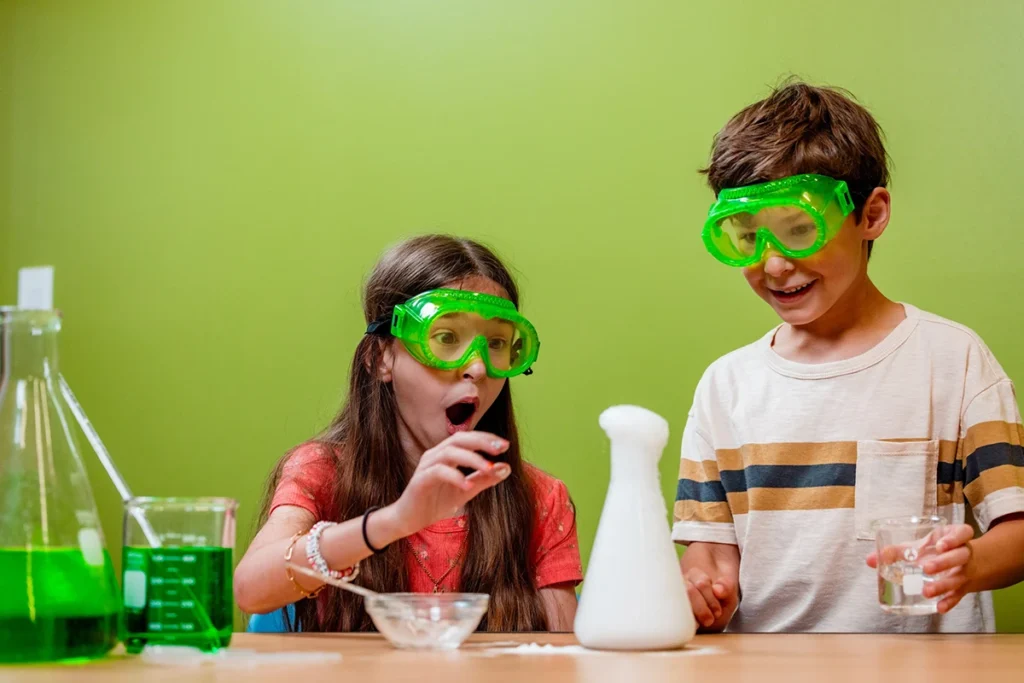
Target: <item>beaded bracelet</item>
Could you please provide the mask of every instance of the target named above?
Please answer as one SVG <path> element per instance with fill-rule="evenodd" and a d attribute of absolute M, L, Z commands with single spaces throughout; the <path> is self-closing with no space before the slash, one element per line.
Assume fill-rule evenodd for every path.
<path fill-rule="evenodd" d="M 293 587 L 305 598 L 310 599 L 316 598 L 328 584 L 324 584 L 311 592 L 307 591 L 296 581 L 291 565 L 291 560 L 295 544 L 300 537 L 306 532 L 301 531 L 294 534 L 289 545 L 284 557 L 286 574 Z"/>
<path fill-rule="evenodd" d="M 358 573 L 358 562 L 352 567 L 341 571 L 331 569 L 320 551 L 320 537 L 326 528 L 338 525 L 334 522 L 318 521 L 310 530 L 307 538 L 306 547 L 307 557 L 312 568 L 323 576 L 336 580 L 353 580 Z"/>

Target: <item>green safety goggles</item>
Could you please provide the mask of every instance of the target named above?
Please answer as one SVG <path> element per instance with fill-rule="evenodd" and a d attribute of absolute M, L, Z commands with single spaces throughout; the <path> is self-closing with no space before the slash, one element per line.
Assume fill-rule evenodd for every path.
<path fill-rule="evenodd" d="M 703 240 L 709 252 L 720 261 L 730 266 L 743 267 L 759 263 L 769 247 L 788 258 L 801 259 L 816 253 L 839 232 L 844 220 L 855 209 L 846 182 L 815 174 L 802 174 L 744 187 L 723 189 L 709 211 L 702 234 Z"/>
<path fill-rule="evenodd" d="M 474 357 L 481 358 L 490 377 L 504 378 L 531 373 L 530 367 L 537 359 L 540 343 L 535 327 L 518 312 L 511 301 L 497 296 L 462 290 L 436 289 L 418 295 L 395 308 L 391 319 L 372 322 L 366 332 L 370 334 L 390 334 L 401 341 L 410 354 L 425 366 L 443 370 L 463 369 Z"/>

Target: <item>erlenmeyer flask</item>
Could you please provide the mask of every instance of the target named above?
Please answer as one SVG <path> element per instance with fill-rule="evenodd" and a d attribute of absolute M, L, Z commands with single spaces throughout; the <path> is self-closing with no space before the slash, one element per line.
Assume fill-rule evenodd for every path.
<path fill-rule="evenodd" d="M 619 650 L 651 650 L 680 648 L 694 636 L 696 625 L 671 539 L 665 502 L 660 488 L 658 463 L 669 437 L 669 425 L 662 417 L 639 406 L 612 406 L 601 414 L 599 422 L 611 441 L 612 466 L 608 491 L 592 550 L 573 630 L 580 643 L 589 648 Z"/>
<path fill-rule="evenodd" d="M 94 501 L 72 429 L 74 419 L 60 390 L 57 347 L 60 318 L 55 311 L 0 308 L 0 662 L 52 661 L 102 656 L 116 644 L 119 603 L 116 580 L 101 530 Z"/>

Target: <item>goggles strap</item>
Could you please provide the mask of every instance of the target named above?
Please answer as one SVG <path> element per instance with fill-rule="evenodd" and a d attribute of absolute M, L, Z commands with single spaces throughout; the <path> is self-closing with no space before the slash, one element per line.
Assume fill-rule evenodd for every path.
<path fill-rule="evenodd" d="M 389 315 L 387 318 L 380 318 L 370 323 L 367 327 L 365 334 L 370 335 L 384 337 L 391 336 L 391 325 L 392 319 Z"/>

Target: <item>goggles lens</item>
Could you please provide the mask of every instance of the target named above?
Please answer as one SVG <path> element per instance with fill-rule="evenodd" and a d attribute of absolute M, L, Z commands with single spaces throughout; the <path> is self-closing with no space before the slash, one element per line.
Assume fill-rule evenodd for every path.
<path fill-rule="evenodd" d="M 487 361 L 493 368 L 504 371 L 515 369 L 525 360 L 523 353 L 525 330 L 517 322 L 500 318 L 487 319 L 475 313 L 455 312 L 440 315 L 431 321 L 428 339 L 428 347 L 432 355 L 444 363 L 468 362 L 472 349 L 486 350 Z"/>
<path fill-rule="evenodd" d="M 817 252 L 840 230 L 844 220 L 853 209 L 853 203 L 845 182 L 823 176 L 805 174 L 745 187 L 722 190 L 710 212 L 702 235 L 708 250 L 717 258 L 728 265 L 739 266 L 753 265 L 762 259 L 767 248 L 772 247 L 788 258 L 805 258 Z"/>
<path fill-rule="evenodd" d="M 796 207 L 778 206 L 763 209 L 757 213 L 741 212 L 729 215 L 716 222 L 711 232 L 712 241 L 724 255 L 734 259 L 743 259 L 753 256 L 759 256 L 769 238 L 790 252 L 803 252 L 813 247 L 818 240 L 821 232 L 819 225 L 813 216 Z"/>

